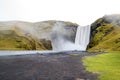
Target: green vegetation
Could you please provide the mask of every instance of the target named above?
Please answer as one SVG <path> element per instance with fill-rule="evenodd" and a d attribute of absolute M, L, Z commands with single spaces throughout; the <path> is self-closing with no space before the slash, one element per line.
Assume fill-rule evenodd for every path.
<path fill-rule="evenodd" d="M 32 39 L 21 36 L 18 36 L 15 31 L 9 30 L 4 30 L 0 31 L 0 50 L 35 50 L 35 43 Z"/>
<path fill-rule="evenodd" d="M 98 79 L 101 80 L 120 80 L 120 52 L 112 52 L 108 53 L 102 54 L 95 56 L 85 57 L 85 59 L 83 60 L 85 67 L 86 65 L 87 70 L 91 72 L 98 73 L 99 74 Z"/>
<path fill-rule="evenodd" d="M 76 30 L 78 25 L 74 23 L 61 21 L 50 20 L 48 21 L 39 22 L 33 23 L 28 22 L 16 21 L 0 22 L 0 50 L 52 50 L 52 47 L 50 39 L 49 41 L 48 38 L 49 36 L 53 38 L 57 35 L 56 34 L 50 35 L 53 30 L 54 27 L 57 22 L 61 24 L 62 24 L 63 28 L 64 26 L 66 30 L 64 31 L 59 30 L 63 33 L 65 33 L 64 36 L 72 42 L 74 42 L 75 37 L 76 33 Z M 33 32 L 32 30 L 33 28 Z M 69 31 L 69 35 L 68 33 Z"/>
<path fill-rule="evenodd" d="M 47 44 L 49 44 L 50 46 L 51 42 L 50 41 L 42 40 L 38 41 L 40 42 L 35 41 L 32 37 L 28 36 L 30 37 L 20 36 L 14 31 L 12 30 L 1 30 L 0 33 L 0 50 L 41 50 L 52 49 L 50 48 L 52 47 L 47 45 L 47 47 L 43 47 Z"/>
<path fill-rule="evenodd" d="M 93 52 L 98 51 L 120 51 L 120 27 L 119 23 L 120 21 L 120 17 L 116 17 L 116 15 L 112 16 L 114 15 L 109 15 L 111 16 L 104 16 L 104 17 L 99 19 L 92 24 L 91 27 L 91 33 L 92 37 L 89 45 L 88 46 L 88 51 L 95 51 Z"/>

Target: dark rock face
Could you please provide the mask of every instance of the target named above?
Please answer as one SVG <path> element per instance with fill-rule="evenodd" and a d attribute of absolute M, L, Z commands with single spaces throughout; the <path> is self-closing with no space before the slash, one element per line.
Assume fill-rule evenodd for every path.
<path fill-rule="evenodd" d="M 39 45 L 43 45 L 45 49 L 52 50 L 52 45 L 51 45 L 51 41 L 50 40 L 46 40 L 46 39 L 40 39 L 40 41 L 39 42 L 42 42 Z M 39 47 L 39 46 L 38 47 Z M 39 49 L 39 48 L 38 48 Z"/>
<path fill-rule="evenodd" d="M 102 21 L 103 22 L 102 18 L 99 19 L 95 21 L 95 22 L 91 24 L 91 34 L 90 38 L 92 39 L 94 37 L 95 33 L 97 33 L 96 29 L 101 26 Z"/>
<path fill-rule="evenodd" d="M 102 51 L 107 50 L 120 50 L 120 45 L 119 47 L 120 42 L 116 43 L 114 42 L 120 38 L 120 32 L 119 34 L 120 30 L 120 24 L 119 26 L 120 19 L 120 15 L 107 15 L 109 16 L 105 16 L 101 18 L 100 18 L 93 23 L 91 25 L 91 40 L 89 46 L 88 44 L 88 49 L 94 51 L 99 51 L 104 50 Z"/>

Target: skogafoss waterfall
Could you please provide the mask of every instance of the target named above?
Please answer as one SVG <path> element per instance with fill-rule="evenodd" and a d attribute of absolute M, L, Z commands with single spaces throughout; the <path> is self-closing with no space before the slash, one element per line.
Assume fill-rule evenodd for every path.
<path fill-rule="evenodd" d="M 65 27 L 62 23 L 58 22 L 57 22 L 52 30 L 52 32 L 50 34 L 50 39 L 52 43 L 52 47 L 54 51 L 64 51 L 75 50 L 75 43 L 70 41 L 68 37 L 69 37 L 73 34 L 74 30 L 73 33 L 70 27 L 69 30 L 66 25 Z"/>
<path fill-rule="evenodd" d="M 87 26 L 78 26 L 77 30 L 76 35 L 75 41 L 76 49 L 77 50 L 85 51 L 88 44 L 89 44 L 90 36 L 90 26 L 89 25 Z"/>
<path fill-rule="evenodd" d="M 67 39 L 67 35 L 69 34 L 69 35 L 71 34 L 67 32 L 70 32 L 60 23 L 56 23 L 52 31 L 51 37 L 52 45 L 54 51 L 66 51 L 73 50 L 86 51 L 86 48 L 89 42 L 90 34 L 90 26 L 78 26 L 77 29 L 76 33 L 75 42 L 71 42 L 71 41 Z"/>

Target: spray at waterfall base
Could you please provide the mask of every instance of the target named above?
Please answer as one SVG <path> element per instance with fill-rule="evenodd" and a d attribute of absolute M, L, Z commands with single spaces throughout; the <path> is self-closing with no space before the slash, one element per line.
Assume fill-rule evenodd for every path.
<path fill-rule="evenodd" d="M 75 38 L 75 42 L 72 42 L 69 40 L 64 36 L 67 32 L 68 35 L 69 33 L 62 25 L 57 23 L 54 28 L 53 27 L 52 34 L 51 33 L 52 37 L 50 38 L 52 42 L 52 46 L 54 51 L 66 51 L 73 50 L 86 51 L 86 48 L 89 43 L 90 37 L 90 26 L 78 26 L 77 29 Z"/>

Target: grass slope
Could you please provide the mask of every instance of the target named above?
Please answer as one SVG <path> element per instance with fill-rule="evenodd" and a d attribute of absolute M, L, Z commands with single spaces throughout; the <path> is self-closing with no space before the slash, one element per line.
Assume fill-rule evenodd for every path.
<path fill-rule="evenodd" d="M 9 30 L 3 30 L 1 31 L 0 32 L 0 50 L 35 50 L 35 41 L 32 39 L 17 35 L 15 31 Z"/>
<path fill-rule="evenodd" d="M 106 16 L 108 17 L 104 16 L 105 17 L 101 18 L 94 22 L 91 26 L 91 32 L 92 30 L 91 35 L 92 35 L 91 40 L 88 46 L 88 51 L 120 51 L 120 25 L 119 21 L 120 23 L 120 18 L 115 15 L 114 16 L 110 15 L 111 16 Z"/>
<path fill-rule="evenodd" d="M 86 66 L 88 71 L 97 73 L 101 76 L 97 77 L 101 80 L 120 80 L 120 52 L 109 52 L 111 53 L 102 54 L 95 56 L 89 57 L 85 57 L 85 59 L 83 61 L 85 66 Z"/>

